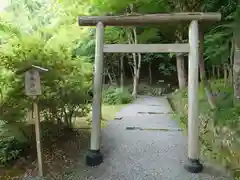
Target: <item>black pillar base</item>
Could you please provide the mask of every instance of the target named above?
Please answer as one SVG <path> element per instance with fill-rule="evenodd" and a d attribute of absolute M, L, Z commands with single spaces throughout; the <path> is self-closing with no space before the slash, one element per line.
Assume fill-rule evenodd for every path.
<path fill-rule="evenodd" d="M 203 166 L 199 161 L 199 160 L 192 159 L 188 159 L 188 161 L 184 166 L 184 167 L 188 172 L 193 173 L 198 173 L 202 172 L 203 168 Z"/>
<path fill-rule="evenodd" d="M 89 149 L 86 155 L 86 164 L 89 166 L 96 166 L 102 163 L 103 161 L 103 157 L 101 153 L 100 154 L 100 150 L 93 150 Z"/>

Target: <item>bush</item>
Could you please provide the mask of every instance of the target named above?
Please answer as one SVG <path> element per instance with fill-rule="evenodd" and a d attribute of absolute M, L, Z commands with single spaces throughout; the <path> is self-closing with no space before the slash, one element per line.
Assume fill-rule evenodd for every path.
<path fill-rule="evenodd" d="M 217 107 L 215 110 L 211 110 L 208 103 L 204 90 L 202 86 L 200 86 L 199 95 L 199 101 L 200 113 L 199 117 L 200 123 L 200 131 L 201 153 L 208 158 L 215 161 L 217 163 L 219 163 L 233 172 L 235 176 L 239 177 L 239 165 L 240 160 L 239 147 L 240 147 L 239 138 L 240 133 L 239 129 L 239 123 L 240 112 L 238 107 L 233 105 L 233 101 L 234 95 L 232 86 L 228 86 L 224 85 L 223 81 L 217 80 L 213 80 L 215 81 L 210 81 L 212 90 L 216 101 Z M 170 98 L 173 104 L 177 117 L 182 125 L 187 129 L 187 99 L 188 101 L 187 92 L 186 88 L 184 91 L 180 90 L 173 93 Z"/>
<path fill-rule="evenodd" d="M 58 122 L 62 122 L 70 126 L 72 124 L 71 120 L 75 112 L 85 108 L 88 102 L 91 98 L 88 94 L 88 90 L 91 85 L 92 71 L 92 66 L 87 57 L 73 57 L 73 49 L 66 46 L 58 45 L 60 46 L 52 46 L 49 43 L 46 48 L 46 42 L 41 39 L 41 38 L 33 36 L 26 36 L 24 41 L 17 39 L 8 43 L 1 45 L 0 52 L 0 56 L 1 60 L 0 65 L 0 71 L 3 69 L 7 74 L 7 79 L 5 74 L 0 73 L 0 80 L 5 78 L 5 81 L 0 83 L 1 87 L 4 87 L 4 92 L 0 101 L 0 119 L 6 122 L 16 122 L 25 121 L 26 112 L 31 109 L 32 100 L 24 95 L 24 78 L 23 74 L 16 74 L 15 72 L 23 69 L 29 65 L 38 65 L 49 69 L 49 72 L 41 74 L 42 94 L 39 98 L 39 109 L 41 112 L 41 116 L 46 120 Z"/>
<path fill-rule="evenodd" d="M 9 163 L 18 158 L 23 150 L 24 144 L 16 140 L 16 138 L 12 137 L 1 137 L 0 144 L 0 165 L 4 165 L 5 166 Z"/>
<path fill-rule="evenodd" d="M 126 104 L 131 102 L 132 101 L 132 97 L 129 91 L 125 89 L 122 90 L 121 88 L 109 87 L 104 93 L 103 98 L 104 96 L 103 101 L 104 103 L 113 105 L 114 104 Z"/>

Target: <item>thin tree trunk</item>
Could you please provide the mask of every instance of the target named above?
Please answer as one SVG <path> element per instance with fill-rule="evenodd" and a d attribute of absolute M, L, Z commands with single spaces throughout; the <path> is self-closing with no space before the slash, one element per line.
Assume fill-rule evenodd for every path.
<path fill-rule="evenodd" d="M 239 31 L 240 25 L 240 8 L 237 8 L 235 20 L 234 35 L 234 40 L 233 45 L 235 45 L 234 52 L 233 72 L 234 86 L 235 104 L 235 106 L 239 106 L 240 102 L 240 35 Z M 238 7 L 240 7 L 240 1 L 238 1 Z"/>
<path fill-rule="evenodd" d="M 137 96 L 137 78 L 138 80 L 137 75 L 137 60 L 136 53 L 133 53 L 133 59 L 134 63 L 133 67 L 134 69 L 133 84 L 133 90 L 132 95 L 135 99 Z"/>
<path fill-rule="evenodd" d="M 234 84 L 234 88 L 235 102 L 239 102 L 240 100 L 240 46 L 239 48 L 240 42 L 238 45 L 237 40 L 236 38 L 235 40 L 235 44 L 234 61 L 233 68 Z"/>
<path fill-rule="evenodd" d="M 182 89 L 186 87 L 186 81 L 185 72 L 184 63 L 185 65 L 184 60 L 184 55 L 182 54 L 176 54 L 177 67 L 178 79 L 179 84 L 179 88 Z M 176 32 L 176 37 L 178 38 L 177 42 L 180 41 L 184 40 L 183 39 L 183 32 L 182 32 L 178 30 Z"/>
<path fill-rule="evenodd" d="M 232 65 L 229 65 L 228 68 L 228 73 L 229 71 L 228 76 L 229 82 L 232 87 L 233 85 L 233 74 Z"/>
<path fill-rule="evenodd" d="M 220 72 L 220 66 L 215 67 L 217 68 L 217 79 L 220 79 L 220 75 L 221 77 Z"/>
<path fill-rule="evenodd" d="M 137 99 L 137 90 L 140 73 L 141 63 L 141 55 L 139 52 L 137 57 L 136 54 L 137 53 L 132 53 L 133 57 L 133 66 L 134 70 L 133 83 L 133 89 L 132 94 L 133 98 Z M 133 44 L 137 44 L 137 37 L 136 28 L 133 28 L 132 31 L 134 33 L 129 33 L 128 37 L 129 39 L 129 43 L 130 45 L 132 41 Z"/>
<path fill-rule="evenodd" d="M 120 60 L 120 86 L 122 92 L 124 88 L 124 54 L 122 54 Z"/>
<path fill-rule="evenodd" d="M 139 84 L 140 73 L 141 65 L 142 57 L 140 53 L 138 53 L 138 60 L 137 73 L 137 81 Z M 138 85 L 138 84 L 137 83 L 137 85 Z"/>
<path fill-rule="evenodd" d="M 208 101 L 209 105 L 210 105 L 211 109 L 215 109 L 216 107 L 215 101 L 212 93 L 211 88 L 209 83 L 205 77 L 204 68 L 204 63 L 200 58 L 200 74 L 201 80 L 203 84 L 204 88 Z"/>
<path fill-rule="evenodd" d="M 106 77 L 106 70 L 104 68 L 103 79 L 103 87 L 105 85 Z"/>
<path fill-rule="evenodd" d="M 231 43 L 231 50 L 230 59 L 229 74 L 229 81 L 232 86 L 233 86 L 233 69 L 234 57 L 235 45 L 234 38 L 233 36 Z"/>
<path fill-rule="evenodd" d="M 109 72 L 107 68 L 106 72 L 107 70 L 108 79 L 109 77 L 110 85 L 114 84 L 113 83 L 113 80 L 110 73 Z"/>
<path fill-rule="evenodd" d="M 216 69 L 214 64 L 212 67 L 212 79 L 215 79 L 216 77 Z"/>
<path fill-rule="evenodd" d="M 178 79 L 179 85 L 179 89 L 182 89 L 186 87 L 186 80 L 185 75 L 184 60 L 184 56 L 182 55 L 178 55 L 176 56 L 177 66 Z"/>
<path fill-rule="evenodd" d="M 112 67 L 111 65 L 112 78 L 113 76 L 112 80 L 113 78 L 113 83 L 116 84 L 118 84 L 116 74 L 114 71 L 113 65 Z"/>
<path fill-rule="evenodd" d="M 152 82 L 152 74 L 151 65 L 151 61 L 149 64 L 148 70 L 149 68 L 149 83 L 151 86 Z"/>
<path fill-rule="evenodd" d="M 210 105 L 211 109 L 215 109 L 216 107 L 215 100 L 214 102 L 214 97 L 213 97 L 210 85 L 207 80 L 206 77 L 205 67 L 204 60 L 204 55 L 203 57 L 204 49 L 204 35 L 202 31 L 202 28 L 199 28 L 199 37 L 200 41 L 199 46 L 199 56 L 200 54 L 199 60 L 200 76 L 201 80 L 203 84 L 204 88 L 208 101 L 209 105 Z"/>
<path fill-rule="evenodd" d="M 134 74 L 133 70 L 133 68 L 134 70 L 133 65 L 129 64 L 130 69 L 132 76 L 133 79 L 134 75 Z"/>
<path fill-rule="evenodd" d="M 207 81 L 211 76 L 211 74 L 208 69 L 206 70 L 205 68 L 205 73 Z"/>
<path fill-rule="evenodd" d="M 136 53 L 132 53 L 133 57 L 133 61 L 134 65 L 133 63 L 134 70 L 133 85 L 133 90 L 132 94 L 133 98 L 136 98 L 137 96 L 137 90 L 140 73 L 141 63 L 141 54 L 139 53 L 137 58 Z M 127 33 L 128 37 L 128 40 L 129 44 L 137 44 L 138 42 L 137 43 L 137 38 L 136 27 L 132 28 L 131 27 L 132 33 Z M 131 4 L 129 6 L 130 13 L 134 13 L 134 6 L 135 5 Z"/>
<path fill-rule="evenodd" d="M 223 68 L 224 70 L 224 85 L 226 86 L 228 83 L 228 68 L 227 64 L 224 64 Z"/>

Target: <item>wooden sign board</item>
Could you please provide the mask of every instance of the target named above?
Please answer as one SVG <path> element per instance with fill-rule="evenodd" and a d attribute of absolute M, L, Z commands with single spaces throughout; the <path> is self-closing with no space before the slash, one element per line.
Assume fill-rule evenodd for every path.
<path fill-rule="evenodd" d="M 25 94 L 29 96 L 37 96 L 42 94 L 41 88 L 40 79 L 39 71 L 36 69 L 32 69 L 25 72 Z"/>

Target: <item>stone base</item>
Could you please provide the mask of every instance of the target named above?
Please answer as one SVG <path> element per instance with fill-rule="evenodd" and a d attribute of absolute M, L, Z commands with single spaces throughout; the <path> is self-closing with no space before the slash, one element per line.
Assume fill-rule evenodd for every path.
<path fill-rule="evenodd" d="M 188 159 L 188 161 L 184 166 L 184 167 L 188 172 L 193 173 L 198 173 L 202 172 L 203 168 L 203 166 L 199 161 L 199 160 L 192 159 Z"/>
<path fill-rule="evenodd" d="M 103 161 L 103 157 L 101 153 L 100 154 L 100 150 L 93 150 L 89 149 L 86 155 L 86 164 L 89 166 L 96 166 L 102 163 Z"/>

